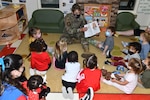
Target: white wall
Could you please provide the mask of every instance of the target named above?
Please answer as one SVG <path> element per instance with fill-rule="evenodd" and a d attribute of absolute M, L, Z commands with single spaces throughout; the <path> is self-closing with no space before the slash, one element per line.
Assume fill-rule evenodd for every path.
<path fill-rule="evenodd" d="M 139 13 L 137 12 L 139 4 L 139 1 L 141 0 L 136 0 L 136 2 L 134 10 L 119 10 L 118 13 L 121 12 L 130 12 L 136 15 L 137 15 L 136 21 L 140 24 L 141 28 L 143 28 L 143 30 L 146 26 L 150 25 L 150 14 Z"/>
<path fill-rule="evenodd" d="M 38 10 L 38 4 L 37 0 L 26 0 L 26 6 L 28 18 L 28 20 L 30 20 L 32 16 L 33 10 L 34 12 L 37 8 Z"/>

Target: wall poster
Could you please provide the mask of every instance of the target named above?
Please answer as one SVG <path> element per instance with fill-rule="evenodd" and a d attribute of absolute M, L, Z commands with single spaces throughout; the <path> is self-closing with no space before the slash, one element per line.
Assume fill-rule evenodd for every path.
<path fill-rule="evenodd" d="M 107 4 L 84 4 L 84 13 L 85 19 L 88 21 L 86 22 L 97 21 L 99 26 L 101 27 L 105 27 L 109 26 L 110 22 L 110 17 L 111 5 Z"/>

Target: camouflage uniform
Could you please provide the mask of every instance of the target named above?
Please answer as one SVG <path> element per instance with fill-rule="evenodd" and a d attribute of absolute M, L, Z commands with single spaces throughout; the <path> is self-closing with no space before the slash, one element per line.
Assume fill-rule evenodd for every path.
<path fill-rule="evenodd" d="M 85 19 L 81 14 L 79 18 L 74 18 L 76 17 L 72 14 L 74 13 L 70 13 L 66 15 L 65 18 L 65 22 L 64 35 L 61 37 L 66 37 L 67 38 L 67 42 L 69 43 L 73 43 L 74 41 L 73 42 L 74 39 L 79 40 L 80 40 L 82 46 L 85 52 L 88 51 L 89 51 L 89 44 L 87 40 L 87 39 L 84 38 L 84 33 L 80 31 L 80 28 L 84 27 L 84 25 L 86 24 L 86 20 Z"/>

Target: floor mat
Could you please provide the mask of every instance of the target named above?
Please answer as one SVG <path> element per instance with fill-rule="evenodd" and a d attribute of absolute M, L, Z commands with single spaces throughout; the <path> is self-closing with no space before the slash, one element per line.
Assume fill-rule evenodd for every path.
<path fill-rule="evenodd" d="M 4 45 L 0 45 L 0 51 L 6 46 Z"/>
<path fill-rule="evenodd" d="M 21 38 L 15 42 L 11 44 L 7 45 L 3 45 L 3 47 L 0 53 L 0 57 L 10 54 L 12 54 L 20 44 L 22 41 L 22 40 L 26 34 L 21 34 Z"/>
<path fill-rule="evenodd" d="M 122 54 L 120 47 L 115 45 L 113 50 L 111 54 L 114 56 L 121 56 Z"/>
<path fill-rule="evenodd" d="M 96 94 L 95 93 L 94 98 L 93 100 L 150 100 L 150 95 L 146 94 Z"/>

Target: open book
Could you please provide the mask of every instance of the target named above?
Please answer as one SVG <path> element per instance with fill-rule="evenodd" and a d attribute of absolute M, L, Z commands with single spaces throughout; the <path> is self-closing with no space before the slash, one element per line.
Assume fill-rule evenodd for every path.
<path fill-rule="evenodd" d="M 83 26 L 86 27 L 87 27 L 87 31 L 84 32 L 84 34 L 85 38 L 93 36 L 99 33 L 100 33 L 100 29 L 98 24 L 97 21 L 92 21 L 94 22 L 89 23 Z M 96 27 L 93 27 L 93 23 L 95 23 Z"/>

